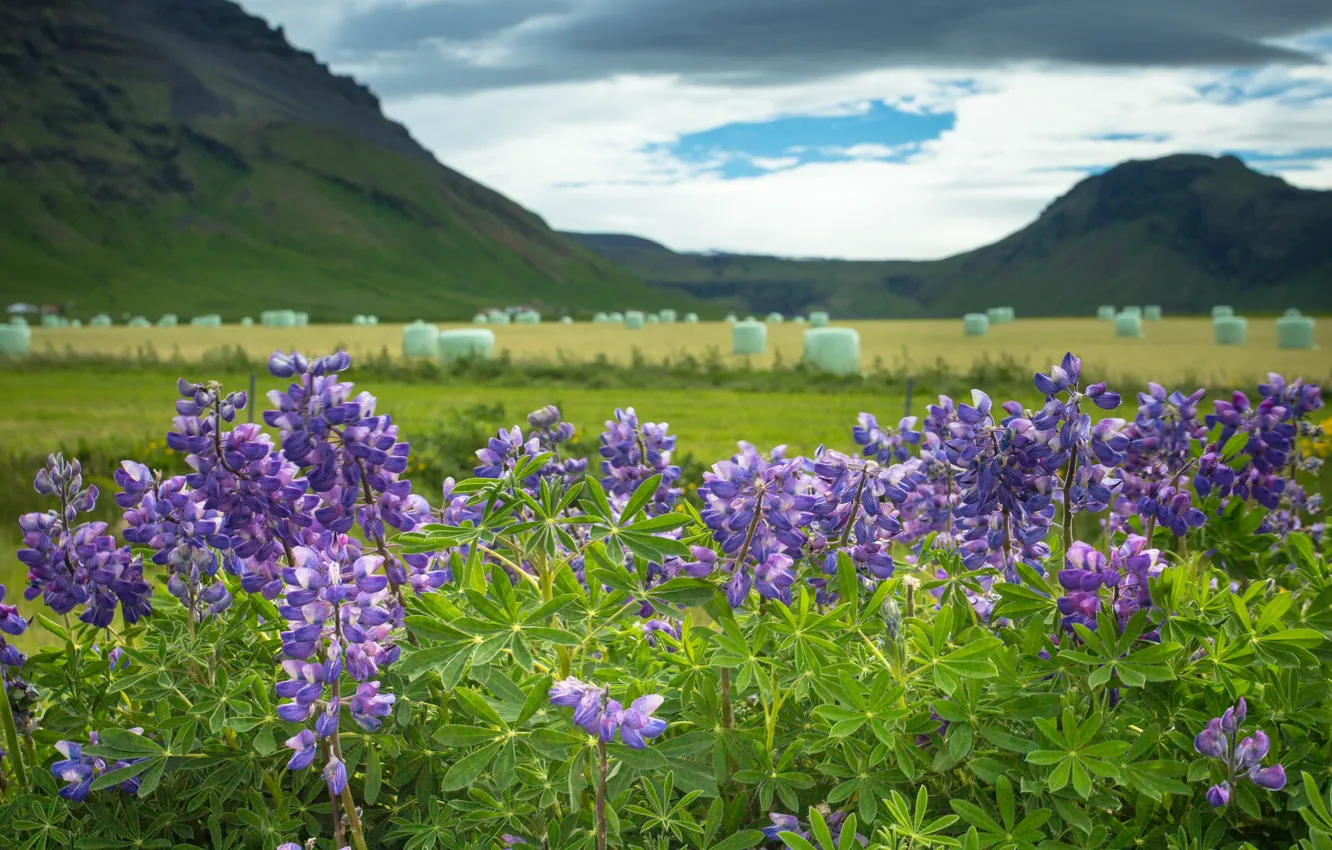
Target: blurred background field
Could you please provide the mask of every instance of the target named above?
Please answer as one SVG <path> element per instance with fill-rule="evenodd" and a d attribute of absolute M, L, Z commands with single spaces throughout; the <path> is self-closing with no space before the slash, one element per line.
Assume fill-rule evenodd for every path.
<path fill-rule="evenodd" d="M 1143 338 L 1116 338 L 1114 323 L 1093 319 L 1020 319 L 1014 323 L 992 325 L 987 336 L 964 337 L 960 320 L 893 320 L 834 322 L 835 326 L 855 328 L 860 334 L 862 369 L 884 369 L 906 375 L 936 371 L 943 365 L 955 372 L 967 372 L 977 361 L 1006 359 L 1034 370 L 1043 369 L 1071 349 L 1081 355 L 1090 373 L 1113 379 L 1237 387 L 1255 382 L 1270 370 L 1318 380 L 1332 375 L 1332 327 L 1326 320 L 1317 327 L 1317 348 L 1311 350 L 1277 349 L 1275 318 L 1250 318 L 1247 343 L 1242 346 L 1216 346 L 1210 318 L 1171 318 L 1145 323 Z M 557 359 L 583 363 L 601 357 L 613 363 L 627 364 L 637 355 L 651 360 L 714 356 L 730 366 L 744 363 L 760 369 L 801 360 L 804 326 L 790 322 L 768 325 L 768 347 L 765 355 L 739 357 L 731 355 L 731 328 L 727 323 L 653 324 L 631 331 L 618 324 L 563 324 L 548 322 L 537 325 L 495 325 L 496 349 L 516 360 Z M 276 349 L 326 352 L 342 347 L 355 356 L 401 353 L 403 325 L 319 325 L 283 328 L 231 325 L 220 327 L 33 328 L 33 354 L 130 355 L 149 350 L 158 356 L 192 360 L 223 347 L 236 347 L 259 359 Z M 441 323 L 440 328 L 472 327 Z"/>

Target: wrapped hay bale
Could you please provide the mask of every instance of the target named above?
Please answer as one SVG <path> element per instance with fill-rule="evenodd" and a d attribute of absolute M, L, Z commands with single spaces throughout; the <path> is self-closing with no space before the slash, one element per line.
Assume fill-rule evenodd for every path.
<path fill-rule="evenodd" d="M 93 317 L 89 322 L 89 327 L 107 327 L 113 324 L 111 317 L 108 314 L 102 313 Z"/>
<path fill-rule="evenodd" d="M 54 314 L 43 314 L 41 318 L 41 326 L 45 328 L 57 328 L 62 326 L 61 317 Z"/>
<path fill-rule="evenodd" d="M 1286 317 L 1297 317 L 1302 315 L 1300 308 L 1291 307 L 1286 309 L 1283 314 Z"/>
<path fill-rule="evenodd" d="M 132 317 L 127 324 L 129 327 L 142 328 L 147 328 L 153 326 L 146 317 L 140 316 Z"/>
<path fill-rule="evenodd" d="M 964 315 L 964 334 L 968 336 L 984 336 L 988 334 L 990 322 L 988 314 L 982 313 L 970 313 Z"/>
<path fill-rule="evenodd" d="M 619 311 L 614 311 L 609 314 L 608 318 L 609 322 L 617 324 L 624 323 L 626 320 L 626 315 Z"/>
<path fill-rule="evenodd" d="M 735 324 L 738 320 L 737 316 L 732 313 L 725 316 L 725 322 L 731 324 Z"/>
<path fill-rule="evenodd" d="M 812 328 L 823 328 L 828 326 L 830 321 L 829 313 L 823 311 L 811 311 L 808 316 L 809 326 Z"/>
<path fill-rule="evenodd" d="M 1114 321 L 1117 315 L 1117 309 L 1112 305 L 1102 305 L 1097 308 L 1097 319 L 1105 321 Z"/>
<path fill-rule="evenodd" d="M 1247 322 L 1244 318 L 1231 315 L 1224 315 L 1213 319 L 1214 337 L 1215 343 L 1219 345 L 1244 345 L 1247 339 Z"/>
<path fill-rule="evenodd" d="M 440 333 L 438 327 L 432 324 L 427 324 L 418 319 L 403 328 L 403 352 L 405 357 L 436 357 L 439 351 L 438 340 Z"/>
<path fill-rule="evenodd" d="M 658 313 L 661 324 L 673 324 L 677 322 L 677 312 L 673 309 L 663 309 Z"/>
<path fill-rule="evenodd" d="M 806 323 L 806 319 L 802 316 L 797 315 L 792 319 L 793 323 L 803 325 Z"/>
<path fill-rule="evenodd" d="M 684 322 L 689 324 L 698 323 L 699 317 L 695 312 L 688 312 L 684 317 Z"/>
<path fill-rule="evenodd" d="M 249 327 L 254 325 L 254 319 L 249 316 L 244 316 L 240 321 L 240 325 L 245 327 Z"/>
<path fill-rule="evenodd" d="M 1013 322 L 1015 313 L 1012 307 L 992 307 L 986 311 L 990 324 L 1003 324 Z"/>
<path fill-rule="evenodd" d="M 835 374 L 857 374 L 860 370 L 860 342 L 858 332 L 850 328 L 815 328 L 804 331 L 804 358 L 807 363 L 819 370 Z"/>
<path fill-rule="evenodd" d="M 494 357 L 495 339 L 494 332 L 488 329 L 474 328 L 442 331 L 437 334 L 437 349 L 439 362 L 446 364 L 462 359 L 490 359 Z"/>
<path fill-rule="evenodd" d="M 566 325 L 573 324 L 573 319 L 569 316 L 563 316 L 560 321 L 561 323 Z"/>
<path fill-rule="evenodd" d="M 1115 322 L 1115 332 L 1117 337 L 1132 338 L 1141 338 L 1142 334 L 1142 320 L 1140 315 L 1124 312 L 1117 316 Z"/>
<path fill-rule="evenodd" d="M 531 325 L 540 324 L 542 319 L 541 315 L 538 311 L 526 310 L 518 313 L 515 319 L 516 324 Z"/>
<path fill-rule="evenodd" d="M 755 322 L 757 321 L 756 317 L 752 315 L 748 315 L 744 320 L 746 322 Z"/>
<path fill-rule="evenodd" d="M 472 317 L 472 323 L 482 325 L 489 324 L 490 320 L 489 316 L 483 313 L 478 313 Z"/>
<path fill-rule="evenodd" d="M 1143 316 L 1143 309 L 1139 306 L 1124 306 L 1118 315 L 1129 315 L 1141 317 Z"/>
<path fill-rule="evenodd" d="M 507 325 L 511 324 L 511 317 L 506 311 L 491 311 L 489 314 L 490 324 L 495 325 Z"/>
<path fill-rule="evenodd" d="M 627 311 L 623 316 L 623 323 L 626 328 L 632 330 L 639 330 L 643 328 L 645 323 L 645 315 L 640 311 Z"/>
<path fill-rule="evenodd" d="M 305 312 L 294 312 L 294 325 L 300 327 L 304 327 L 309 325 L 309 315 Z"/>
<path fill-rule="evenodd" d="M 1158 305 L 1148 305 L 1143 308 L 1143 318 L 1147 321 L 1160 321 L 1162 318 L 1162 308 Z"/>
<path fill-rule="evenodd" d="M 31 349 L 30 336 L 31 332 L 27 325 L 11 324 L 0 324 L 0 356 L 11 358 L 17 358 L 27 356 Z"/>
<path fill-rule="evenodd" d="M 648 313 L 645 318 L 646 323 L 651 324 L 656 324 L 660 323 L 660 316 L 656 313 Z"/>
<path fill-rule="evenodd" d="M 607 313 L 603 312 L 597 312 L 594 316 L 592 320 L 594 324 L 604 324 L 609 322 L 609 317 Z"/>
<path fill-rule="evenodd" d="M 379 318 L 375 315 L 368 315 L 366 318 L 367 320 L 366 324 L 374 326 L 379 324 Z"/>
<path fill-rule="evenodd" d="M 765 318 L 765 322 L 770 323 L 781 323 L 785 320 L 783 316 L 780 312 L 772 311 Z"/>
<path fill-rule="evenodd" d="M 1315 320 L 1311 317 L 1306 317 L 1298 315 L 1287 315 L 1277 320 L 1277 343 L 1279 348 L 1288 349 L 1315 349 Z"/>
<path fill-rule="evenodd" d="M 1213 319 L 1234 316 L 1234 312 L 1231 306 L 1224 305 L 1217 305 L 1212 307 L 1211 314 Z"/>
<path fill-rule="evenodd" d="M 82 328 L 82 321 L 76 318 L 71 320 L 69 326 L 72 328 Z"/>
<path fill-rule="evenodd" d="M 277 310 L 273 312 L 273 326 L 278 327 L 293 327 L 297 325 L 297 312 L 290 310 Z"/>
<path fill-rule="evenodd" d="M 766 351 L 767 329 L 765 324 L 750 319 L 735 324 L 732 329 L 732 347 L 734 355 L 745 355 L 762 354 Z"/>
<path fill-rule="evenodd" d="M 352 319 L 352 324 L 355 326 L 362 326 L 366 324 L 366 319 L 365 315 L 361 314 L 356 314 Z"/>

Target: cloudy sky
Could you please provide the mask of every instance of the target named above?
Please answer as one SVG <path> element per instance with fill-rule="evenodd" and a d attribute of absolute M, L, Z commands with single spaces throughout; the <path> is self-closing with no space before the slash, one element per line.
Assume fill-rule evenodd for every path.
<path fill-rule="evenodd" d="M 240 0 L 246 9 L 284 26 L 290 40 L 373 87 L 393 116 L 446 163 L 529 206 L 558 229 L 641 234 L 680 250 L 719 250 L 855 258 L 934 258 L 977 247 L 1023 226 L 1076 181 L 1120 161 L 1182 152 L 1232 153 L 1297 185 L 1332 189 L 1332 3 L 1327 0 Z"/>

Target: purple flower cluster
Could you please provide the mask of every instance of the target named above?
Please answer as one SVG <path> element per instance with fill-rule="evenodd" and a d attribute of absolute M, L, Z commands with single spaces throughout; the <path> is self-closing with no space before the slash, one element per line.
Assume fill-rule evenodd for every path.
<path fill-rule="evenodd" d="M 1220 808 L 1227 805 L 1236 782 L 1245 777 L 1256 786 L 1271 791 L 1279 790 L 1286 785 L 1286 776 L 1283 766 L 1279 764 L 1263 768 L 1261 763 L 1270 750 L 1270 740 L 1262 730 L 1236 741 L 1238 732 L 1246 717 L 1248 707 L 1242 696 L 1235 707 L 1226 709 L 1222 715 L 1209 721 L 1203 731 L 1195 737 L 1194 747 L 1199 754 L 1218 761 L 1226 768 L 1227 778 L 1221 782 L 1208 788 L 1206 798 L 1213 807 Z"/>
<path fill-rule="evenodd" d="M 15 605 L 2 604 L 8 589 L 0 583 L 0 680 L 0 689 L 3 689 L 5 671 L 5 667 L 20 667 L 26 662 L 26 656 L 6 641 L 3 635 L 18 636 L 26 631 L 28 623 L 21 615 Z"/>
<path fill-rule="evenodd" d="M 627 709 L 614 699 L 607 700 L 607 690 L 571 677 L 554 684 L 549 691 L 551 705 L 574 708 L 573 721 L 590 735 L 597 735 L 602 742 L 610 743 L 618 732 L 623 743 L 635 750 L 646 747 L 646 740 L 659 736 L 667 727 L 667 721 L 651 716 L 663 704 L 664 698 L 653 693 L 635 699 Z"/>
<path fill-rule="evenodd" d="M 774 812 L 769 814 L 771 825 L 761 829 L 767 841 L 780 841 L 780 833 L 792 833 L 807 841 L 811 841 L 813 837 L 810 831 L 803 827 L 797 816 Z M 841 834 L 849 813 L 839 810 L 826 815 L 824 819 L 829 831 L 829 835 L 837 846 L 841 846 Z M 868 840 L 858 833 L 853 836 L 862 847 L 868 847 Z"/>
<path fill-rule="evenodd" d="M 1148 547 L 1147 539 L 1138 535 L 1129 535 L 1125 541 L 1111 551 L 1109 558 L 1090 544 L 1078 540 L 1071 544 L 1066 554 L 1066 567 L 1058 572 L 1058 582 L 1068 592 L 1057 600 L 1065 629 L 1071 632 L 1073 624 L 1080 624 L 1092 630 L 1096 629 L 1096 616 L 1104 604 L 1109 603 L 1121 627 L 1137 612 L 1151 607 L 1149 580 L 1158 576 L 1164 568 L 1159 559 L 1159 551 Z M 1156 632 L 1144 633 L 1143 639 L 1156 640 Z M 1102 594 L 1102 588 L 1111 593 L 1109 597 Z"/>
<path fill-rule="evenodd" d="M 355 539 L 325 531 L 310 545 L 293 549 L 293 565 L 284 569 L 285 603 L 278 608 L 289 624 L 282 634 L 283 670 L 290 678 L 277 686 L 278 697 L 292 701 L 280 705 L 277 712 L 284 721 L 296 723 L 315 719 L 313 734 L 308 727 L 286 742 L 295 751 L 288 764 L 291 770 L 307 769 L 315 760 L 317 739 L 337 736 L 342 705 L 341 680 L 344 671 L 359 684 L 348 704 L 352 719 L 364 730 L 376 731 L 390 712 L 395 697 L 380 693 L 379 672 L 398 658 L 401 650 L 393 642 L 392 631 L 403 613 L 394 600 L 380 555 L 363 555 Z M 332 793 L 340 794 L 347 778 L 338 747 L 334 746 L 323 773 Z"/>
<path fill-rule="evenodd" d="M 151 612 L 151 589 L 143 577 L 141 560 L 126 547 L 117 547 L 104 521 L 75 524 L 79 514 L 93 511 L 99 492 L 94 484 L 83 489 L 81 469 L 78 459 L 68 462 L 59 454 L 53 454 L 35 479 L 34 488 L 40 494 L 58 499 L 60 509 L 20 516 L 23 546 L 16 555 L 28 569 L 29 584 L 24 597 L 31 601 L 39 596 L 57 614 L 68 614 L 80 605 L 86 606 L 79 619 L 100 629 L 112 624 L 118 605 L 126 622 L 132 624 Z"/>
<path fill-rule="evenodd" d="M 857 425 L 852 428 L 852 437 L 856 445 L 861 447 L 863 456 L 877 460 L 882 465 L 906 461 L 910 455 L 910 447 L 920 444 L 922 432 L 914 430 L 918 418 L 911 415 L 900 420 L 896 429 L 890 433 L 880 427 L 875 417 L 871 414 L 863 412 L 858 415 Z"/>
<path fill-rule="evenodd" d="M 677 437 L 667 434 L 667 423 L 640 423 L 634 409 L 630 408 L 615 410 L 615 419 L 606 421 L 600 440 L 602 487 L 614 498 L 621 501 L 629 499 L 641 483 L 658 474 L 662 476 L 660 486 L 647 508 L 650 515 L 659 515 L 671 510 L 682 493 L 676 485 L 681 475 L 680 468 L 670 463 Z"/>
<path fill-rule="evenodd" d="M 119 761 L 109 764 L 105 760 L 85 754 L 80 744 L 68 741 L 60 741 L 54 746 L 65 758 L 51 765 L 51 774 L 67 784 L 58 791 L 60 796 L 75 802 L 85 801 L 91 793 L 93 781 L 104 774 L 138 763 L 143 760 Z M 136 777 L 120 783 L 116 786 L 131 796 L 138 795 L 140 780 Z M 94 731 L 90 736 L 91 744 L 99 744 L 99 735 Z M 128 731 L 141 735 L 143 731 L 140 727 Z"/>

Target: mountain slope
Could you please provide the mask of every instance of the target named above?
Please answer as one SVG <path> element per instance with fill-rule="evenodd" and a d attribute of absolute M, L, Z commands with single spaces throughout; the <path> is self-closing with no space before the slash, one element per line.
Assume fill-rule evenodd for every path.
<path fill-rule="evenodd" d="M 219 312 L 231 318 L 269 308 L 300 307 L 318 318 L 343 320 L 360 311 L 391 318 L 468 316 L 478 307 L 534 302 L 557 308 L 655 307 L 679 299 L 645 286 L 630 274 L 551 231 L 539 217 L 439 163 L 400 126 L 384 117 L 372 92 L 350 79 L 333 75 L 310 54 L 293 49 L 282 34 L 227 0 L 7 0 L 0 8 L 0 267 L 0 301 L 75 302 L 75 312 L 180 313 Z"/>
<path fill-rule="evenodd" d="M 934 262 L 801 260 L 730 254 L 679 254 L 642 239 L 640 244 L 609 234 L 566 234 L 656 285 L 721 300 L 729 306 L 754 312 L 775 309 L 790 313 L 828 307 L 840 315 L 951 315 L 999 304 L 1012 305 L 1023 315 L 1086 315 L 1101 303 L 1160 304 L 1170 312 L 1203 312 L 1215 303 L 1229 303 L 1241 310 L 1270 310 L 1292 305 L 1311 310 L 1332 310 L 1332 192 L 1294 188 L 1279 178 L 1254 172 L 1233 156 L 1176 155 L 1156 160 L 1128 162 L 1084 180 L 1048 206 L 1032 224 L 992 245 Z"/>

